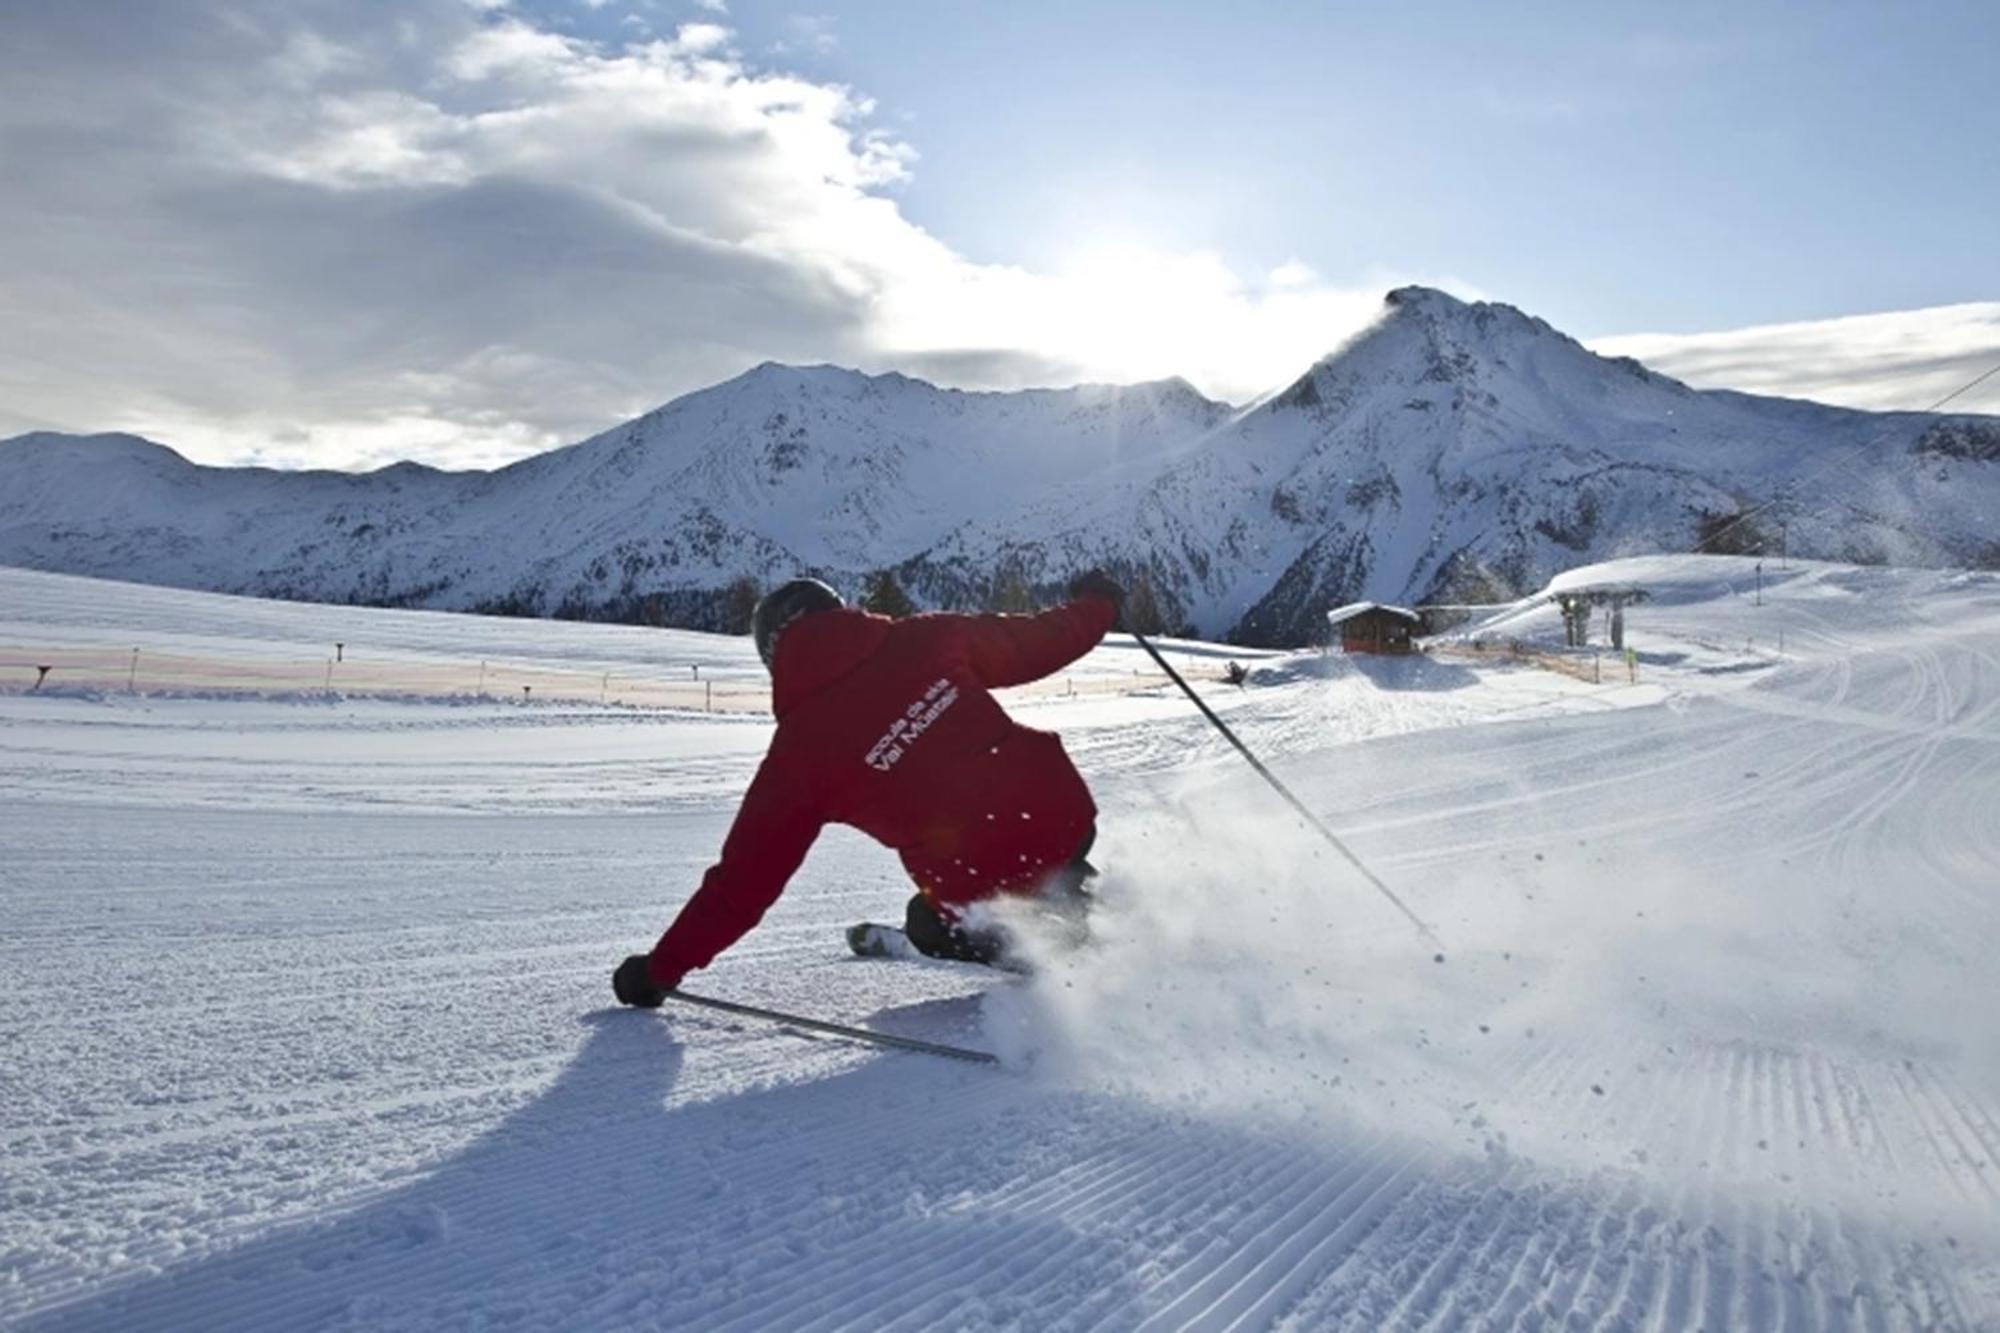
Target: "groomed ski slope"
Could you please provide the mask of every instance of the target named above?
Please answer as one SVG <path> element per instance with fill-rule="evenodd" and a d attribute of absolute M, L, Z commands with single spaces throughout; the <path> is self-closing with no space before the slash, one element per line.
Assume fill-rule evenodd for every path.
<path fill-rule="evenodd" d="M 1103 805 L 1098 942 L 1023 982 L 947 965 L 844 958 L 839 928 L 900 909 L 893 861 L 857 835 L 831 830 L 762 928 L 688 985 L 719 996 L 1001 1051 L 1000 1072 L 688 1011 L 612 1010 L 609 967 L 653 939 L 713 855 L 769 726 L 757 720 L 551 704 L 28 693 L 14 672 L 0 703 L 0 1326 L 51 1328 L 620 1328 L 1969 1329 L 2000 1326 L 2000 626 L 2000 579 L 1812 564 L 1764 569 L 1761 607 L 1749 561 L 1660 557 L 1578 571 L 1574 581 L 1639 581 L 1655 598 L 1629 614 L 1640 679 L 1595 683 L 1485 660 L 1259 659 L 1251 688 L 1206 687 L 1233 726 L 1445 938 L 1445 962 L 1267 793 L 1184 702 L 1162 693 L 1023 702 L 1023 717 L 1061 731 Z M 0 647 L 196 636 L 213 652 L 342 638 L 478 658 L 499 638 L 566 663 L 622 661 L 635 631 L 266 604 L 0 570 Z M 1492 633 L 1558 640 L 1553 610 L 1514 613 Z M 1130 643 L 1104 647 L 1093 669 L 1124 672 Z"/>

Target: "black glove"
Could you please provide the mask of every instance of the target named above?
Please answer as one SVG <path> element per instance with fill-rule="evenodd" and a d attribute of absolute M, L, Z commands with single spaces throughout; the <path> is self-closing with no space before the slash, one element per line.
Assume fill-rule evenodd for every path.
<path fill-rule="evenodd" d="M 1074 578 L 1069 587 L 1069 593 L 1072 600 L 1087 596 L 1096 597 L 1109 601 L 1121 610 L 1125 597 L 1125 590 L 1101 569 L 1093 569 Z"/>
<path fill-rule="evenodd" d="M 625 959 L 614 972 L 612 982 L 617 999 L 624 1005 L 657 1009 L 663 1002 L 667 991 L 652 981 L 647 955 L 632 955 Z"/>

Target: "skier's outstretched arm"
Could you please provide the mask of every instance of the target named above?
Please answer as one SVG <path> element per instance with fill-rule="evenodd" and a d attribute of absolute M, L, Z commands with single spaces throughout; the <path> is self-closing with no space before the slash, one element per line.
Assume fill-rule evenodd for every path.
<path fill-rule="evenodd" d="M 1085 595 L 1053 609 L 1030 616 L 994 614 L 960 617 L 974 671 L 989 689 L 1022 684 L 1047 676 L 1089 652 L 1111 628 L 1117 616 L 1117 604 L 1107 596 Z"/>
<path fill-rule="evenodd" d="M 792 766 L 774 754 L 765 756 L 725 840 L 720 861 L 707 871 L 701 884 L 651 952 L 648 970 L 654 984 L 667 989 L 677 986 L 686 972 L 704 967 L 753 928 L 778 898 L 804 859 L 824 823 L 811 790 L 797 780 Z"/>

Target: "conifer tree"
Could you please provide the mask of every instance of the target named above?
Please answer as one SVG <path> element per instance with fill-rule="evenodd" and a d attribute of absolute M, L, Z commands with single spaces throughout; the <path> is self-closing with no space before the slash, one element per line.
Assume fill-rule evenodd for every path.
<path fill-rule="evenodd" d="M 1031 590 L 1017 568 L 1008 568 L 1001 573 L 994 583 L 988 599 L 988 609 L 1001 612 L 1028 612 L 1034 610 L 1034 600 Z"/>
<path fill-rule="evenodd" d="M 861 604 L 863 609 L 892 618 L 900 618 L 915 614 L 916 607 L 904 590 L 891 570 L 883 569 L 871 575 Z"/>
<path fill-rule="evenodd" d="M 762 595 L 760 585 L 754 578 L 743 576 L 732 582 L 725 591 L 725 632 L 732 634 L 746 634 L 750 632 L 755 609 Z"/>
<path fill-rule="evenodd" d="M 1127 631 L 1150 635 L 1164 634 L 1166 626 L 1165 618 L 1159 606 L 1149 575 L 1140 571 L 1133 578 L 1127 588 L 1122 619 L 1123 626 Z"/>

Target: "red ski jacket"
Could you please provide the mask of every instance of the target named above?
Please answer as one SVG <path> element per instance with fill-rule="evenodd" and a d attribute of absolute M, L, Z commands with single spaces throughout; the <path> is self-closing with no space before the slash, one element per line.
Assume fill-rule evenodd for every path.
<path fill-rule="evenodd" d="M 1088 596 L 1034 616 L 933 614 L 895 620 L 849 608 L 806 616 L 782 632 L 772 669 L 777 730 L 726 839 L 720 857 L 649 956 L 655 984 L 672 988 L 688 970 L 703 967 L 755 926 L 781 893 L 826 823 L 849 824 L 896 851 L 921 891 L 945 910 L 999 893 L 1030 891 L 1077 852 L 1094 823 L 1095 804 L 1057 737 L 1012 722 L 989 691 L 1046 677 L 1091 649 L 1109 629 L 1117 612 L 1109 600 Z"/>

